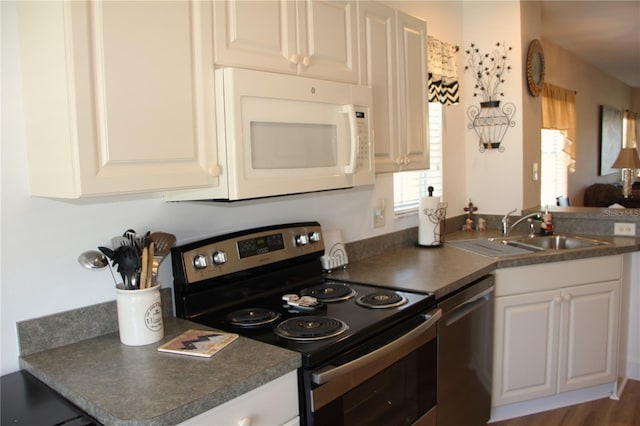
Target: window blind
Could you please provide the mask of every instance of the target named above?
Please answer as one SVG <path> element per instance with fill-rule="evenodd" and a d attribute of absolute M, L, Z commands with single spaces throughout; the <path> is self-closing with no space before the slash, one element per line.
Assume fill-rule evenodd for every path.
<path fill-rule="evenodd" d="M 400 215 L 417 211 L 419 204 L 419 199 L 423 196 L 428 195 L 427 186 L 434 186 L 434 196 L 441 196 L 443 191 L 442 174 L 442 146 L 443 124 L 443 106 L 439 103 L 429 103 L 428 113 L 429 125 L 430 155 L 430 169 L 426 170 L 399 172 L 394 174 L 394 211 L 396 215 Z"/>

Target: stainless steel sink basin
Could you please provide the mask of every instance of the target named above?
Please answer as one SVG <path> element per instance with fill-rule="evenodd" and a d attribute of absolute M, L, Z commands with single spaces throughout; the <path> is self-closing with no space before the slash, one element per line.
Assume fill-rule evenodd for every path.
<path fill-rule="evenodd" d="M 565 250 L 586 248 L 607 245 L 611 244 L 609 242 L 581 237 L 558 234 L 559 235 L 541 236 L 518 236 L 506 237 L 490 238 L 491 241 L 513 246 L 525 248 L 529 247 L 544 250 Z"/>

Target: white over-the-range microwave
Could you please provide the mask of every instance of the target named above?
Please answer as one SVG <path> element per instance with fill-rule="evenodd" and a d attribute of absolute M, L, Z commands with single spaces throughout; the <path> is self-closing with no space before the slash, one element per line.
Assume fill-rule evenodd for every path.
<path fill-rule="evenodd" d="M 372 123 L 372 90 L 368 87 L 288 75 L 234 68 L 222 68 L 215 71 L 216 94 L 217 144 L 219 185 L 209 188 L 165 192 L 165 200 L 241 200 L 370 185 L 374 184 L 374 159 Z"/>

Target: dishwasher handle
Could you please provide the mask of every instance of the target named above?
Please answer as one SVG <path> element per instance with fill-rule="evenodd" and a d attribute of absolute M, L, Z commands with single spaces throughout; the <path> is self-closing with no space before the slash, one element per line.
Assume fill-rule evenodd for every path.
<path fill-rule="evenodd" d="M 445 312 L 444 317 L 446 326 L 450 326 L 472 312 L 477 309 L 482 305 L 488 302 L 491 298 L 491 294 L 494 290 L 494 286 L 485 290 L 469 299 L 460 305 L 448 312 Z"/>

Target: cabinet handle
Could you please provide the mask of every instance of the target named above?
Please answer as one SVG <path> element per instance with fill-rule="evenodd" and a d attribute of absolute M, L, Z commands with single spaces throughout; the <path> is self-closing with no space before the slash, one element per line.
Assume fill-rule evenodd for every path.
<path fill-rule="evenodd" d="M 560 296 L 556 296 L 553 300 L 554 302 L 558 304 L 562 302 L 562 297 Z"/>
<path fill-rule="evenodd" d="M 310 59 L 309 56 L 304 56 L 302 60 L 302 65 L 306 67 L 308 67 L 310 63 Z"/>
<path fill-rule="evenodd" d="M 296 54 L 292 54 L 289 59 L 291 63 L 296 65 L 299 64 L 299 56 Z"/>
<path fill-rule="evenodd" d="M 359 142 L 358 131 L 356 120 L 355 105 L 351 104 L 343 105 L 342 110 L 343 113 L 347 114 L 347 119 L 349 123 L 350 131 L 350 158 L 349 163 L 344 169 L 345 174 L 351 174 L 355 173 L 358 142 Z"/>
<path fill-rule="evenodd" d="M 251 419 L 247 417 L 246 417 L 239 420 L 238 419 L 237 426 L 251 426 Z"/>
<path fill-rule="evenodd" d="M 409 157 L 405 157 L 404 162 L 405 165 L 409 165 L 411 163 L 411 159 Z"/>
<path fill-rule="evenodd" d="M 564 301 L 570 301 L 572 299 L 572 295 L 570 294 L 565 294 L 563 297 Z"/>

